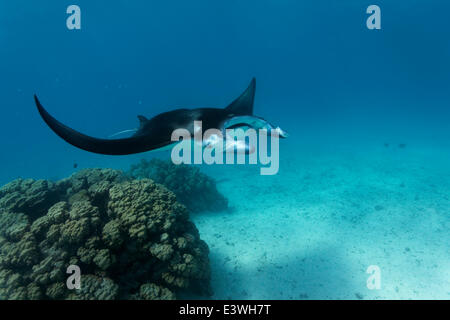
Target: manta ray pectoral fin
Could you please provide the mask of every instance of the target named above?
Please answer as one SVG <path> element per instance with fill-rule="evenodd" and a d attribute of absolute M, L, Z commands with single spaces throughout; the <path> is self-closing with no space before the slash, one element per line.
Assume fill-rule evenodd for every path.
<path fill-rule="evenodd" d="M 34 97 L 37 108 L 41 116 L 48 126 L 60 137 L 71 145 L 90 152 L 109 155 L 122 155 L 133 154 L 152 150 L 159 149 L 173 143 L 171 139 L 174 130 L 179 129 L 184 129 L 190 132 L 193 123 L 197 120 L 201 119 L 210 129 L 223 123 L 231 116 L 251 116 L 253 112 L 253 106 L 256 82 L 253 78 L 251 82 L 246 90 L 225 109 L 207 108 L 200 108 L 191 110 L 185 109 L 179 109 L 166 112 L 157 115 L 149 120 L 143 116 L 139 115 L 140 127 L 132 137 L 120 139 L 105 139 L 95 138 L 81 133 L 65 125 L 57 120 L 48 113 L 41 104 L 36 95 Z M 246 145 L 234 147 L 240 149 L 246 149 Z"/>
<path fill-rule="evenodd" d="M 253 109 L 254 101 L 256 86 L 256 80 L 257 79 L 253 78 L 250 83 L 247 89 L 236 99 L 228 106 L 227 105 L 226 109 L 230 114 L 239 115 L 253 115 Z"/>
<path fill-rule="evenodd" d="M 85 135 L 63 124 L 50 115 L 41 104 L 36 95 L 34 97 L 37 108 L 41 116 L 46 123 L 57 135 L 70 144 L 83 150 L 95 153 L 109 155 L 126 155 L 144 152 L 160 148 L 172 143 L 170 135 L 137 136 L 121 139 L 100 139 Z"/>

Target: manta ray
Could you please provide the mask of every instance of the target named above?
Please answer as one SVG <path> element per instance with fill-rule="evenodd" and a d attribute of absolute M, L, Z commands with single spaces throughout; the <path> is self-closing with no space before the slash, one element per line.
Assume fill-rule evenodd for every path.
<path fill-rule="evenodd" d="M 116 139 L 105 139 L 92 137 L 79 132 L 63 124 L 50 115 L 42 105 L 36 95 L 34 95 L 35 103 L 42 118 L 45 122 L 57 135 L 70 144 L 83 150 L 99 154 L 110 155 L 127 155 L 162 149 L 175 143 L 171 138 L 175 129 L 186 129 L 193 137 L 195 129 L 194 122 L 201 121 L 203 130 L 216 129 L 223 131 L 228 128 L 251 127 L 257 129 L 275 130 L 281 138 L 287 137 L 287 133 L 279 128 L 273 126 L 263 119 L 253 115 L 253 109 L 256 85 L 256 81 L 254 77 L 247 88 L 241 95 L 225 108 L 213 108 L 177 109 L 159 114 L 150 119 L 138 114 L 138 118 L 140 123 L 139 127 L 131 137 Z M 243 147 L 248 149 L 248 145 Z"/>

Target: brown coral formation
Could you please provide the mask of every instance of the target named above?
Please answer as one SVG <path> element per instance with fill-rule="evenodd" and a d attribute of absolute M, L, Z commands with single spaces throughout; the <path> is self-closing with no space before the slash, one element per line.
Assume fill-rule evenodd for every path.
<path fill-rule="evenodd" d="M 151 179 L 163 185 L 168 189 L 175 193 L 178 201 L 186 206 L 191 212 L 210 211 L 216 212 L 226 210 L 228 205 L 227 199 L 218 191 L 214 180 L 201 172 L 197 167 L 182 164 L 177 166 L 170 161 L 165 161 L 155 158 L 148 161 L 143 159 L 139 163 L 131 166 L 129 173 L 130 176 L 136 179 L 147 178 Z"/>
<path fill-rule="evenodd" d="M 69 178 L 54 183 L 42 180 L 16 180 L 0 189 L 0 299 L 175 299 L 178 292 L 187 291 L 202 295 L 210 295 L 208 247 L 199 237 L 196 227 L 189 221 L 186 208 L 178 203 L 174 194 L 162 186 L 148 179 L 134 180 L 126 178 L 118 171 L 106 169 L 92 169 L 81 171 Z M 68 265 L 78 265 L 81 270 L 81 289 L 69 290 L 66 285 Z"/>

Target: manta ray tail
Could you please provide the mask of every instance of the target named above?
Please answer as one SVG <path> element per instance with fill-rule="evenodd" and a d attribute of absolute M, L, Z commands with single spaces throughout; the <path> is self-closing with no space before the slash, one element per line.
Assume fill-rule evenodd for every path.
<path fill-rule="evenodd" d="M 236 116 L 241 115 L 253 115 L 253 108 L 255 93 L 256 85 L 256 81 L 254 77 L 248 87 L 241 95 L 228 106 L 225 108 Z"/>

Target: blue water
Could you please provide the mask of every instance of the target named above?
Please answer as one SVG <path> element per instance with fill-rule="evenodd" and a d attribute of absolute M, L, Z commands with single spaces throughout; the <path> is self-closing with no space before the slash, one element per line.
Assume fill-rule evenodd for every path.
<path fill-rule="evenodd" d="M 270 1 L 266 0 L 190 1 L 97 1 L 76 0 L 82 11 L 82 30 L 68 30 L 65 24 L 68 1 L 31 1 L 0 1 L 0 95 L 1 99 L 0 138 L 1 161 L 0 185 L 19 177 L 56 179 L 70 175 L 76 162 L 80 168 L 93 167 L 126 168 L 140 158 L 154 156 L 149 154 L 121 157 L 95 155 L 74 148 L 57 137 L 41 120 L 32 101 L 34 92 L 56 118 L 84 133 L 100 137 L 137 126 L 137 114 L 151 116 L 178 107 L 224 107 L 243 91 L 253 76 L 257 79 L 255 113 L 284 128 L 291 136 L 280 144 L 280 171 L 277 176 L 263 177 L 252 167 L 211 166 L 203 169 L 213 176 L 230 178 L 218 187 L 236 209 L 234 215 L 199 216 L 195 218 L 202 237 L 210 244 L 216 298 L 425 298 L 449 298 L 450 288 L 450 208 L 450 26 L 447 21 L 450 4 L 445 1 L 375 1 L 381 9 L 381 30 L 367 30 L 366 24 L 368 1 Z M 365 288 L 366 267 L 374 264 L 386 265 L 386 288 L 376 292 Z M 241 245 L 225 246 L 215 235 L 218 223 L 232 241 Z M 236 265 L 225 271 L 223 262 L 226 257 Z M 238 222 L 247 232 L 235 233 Z M 168 158 L 168 152 L 157 157 Z"/>

